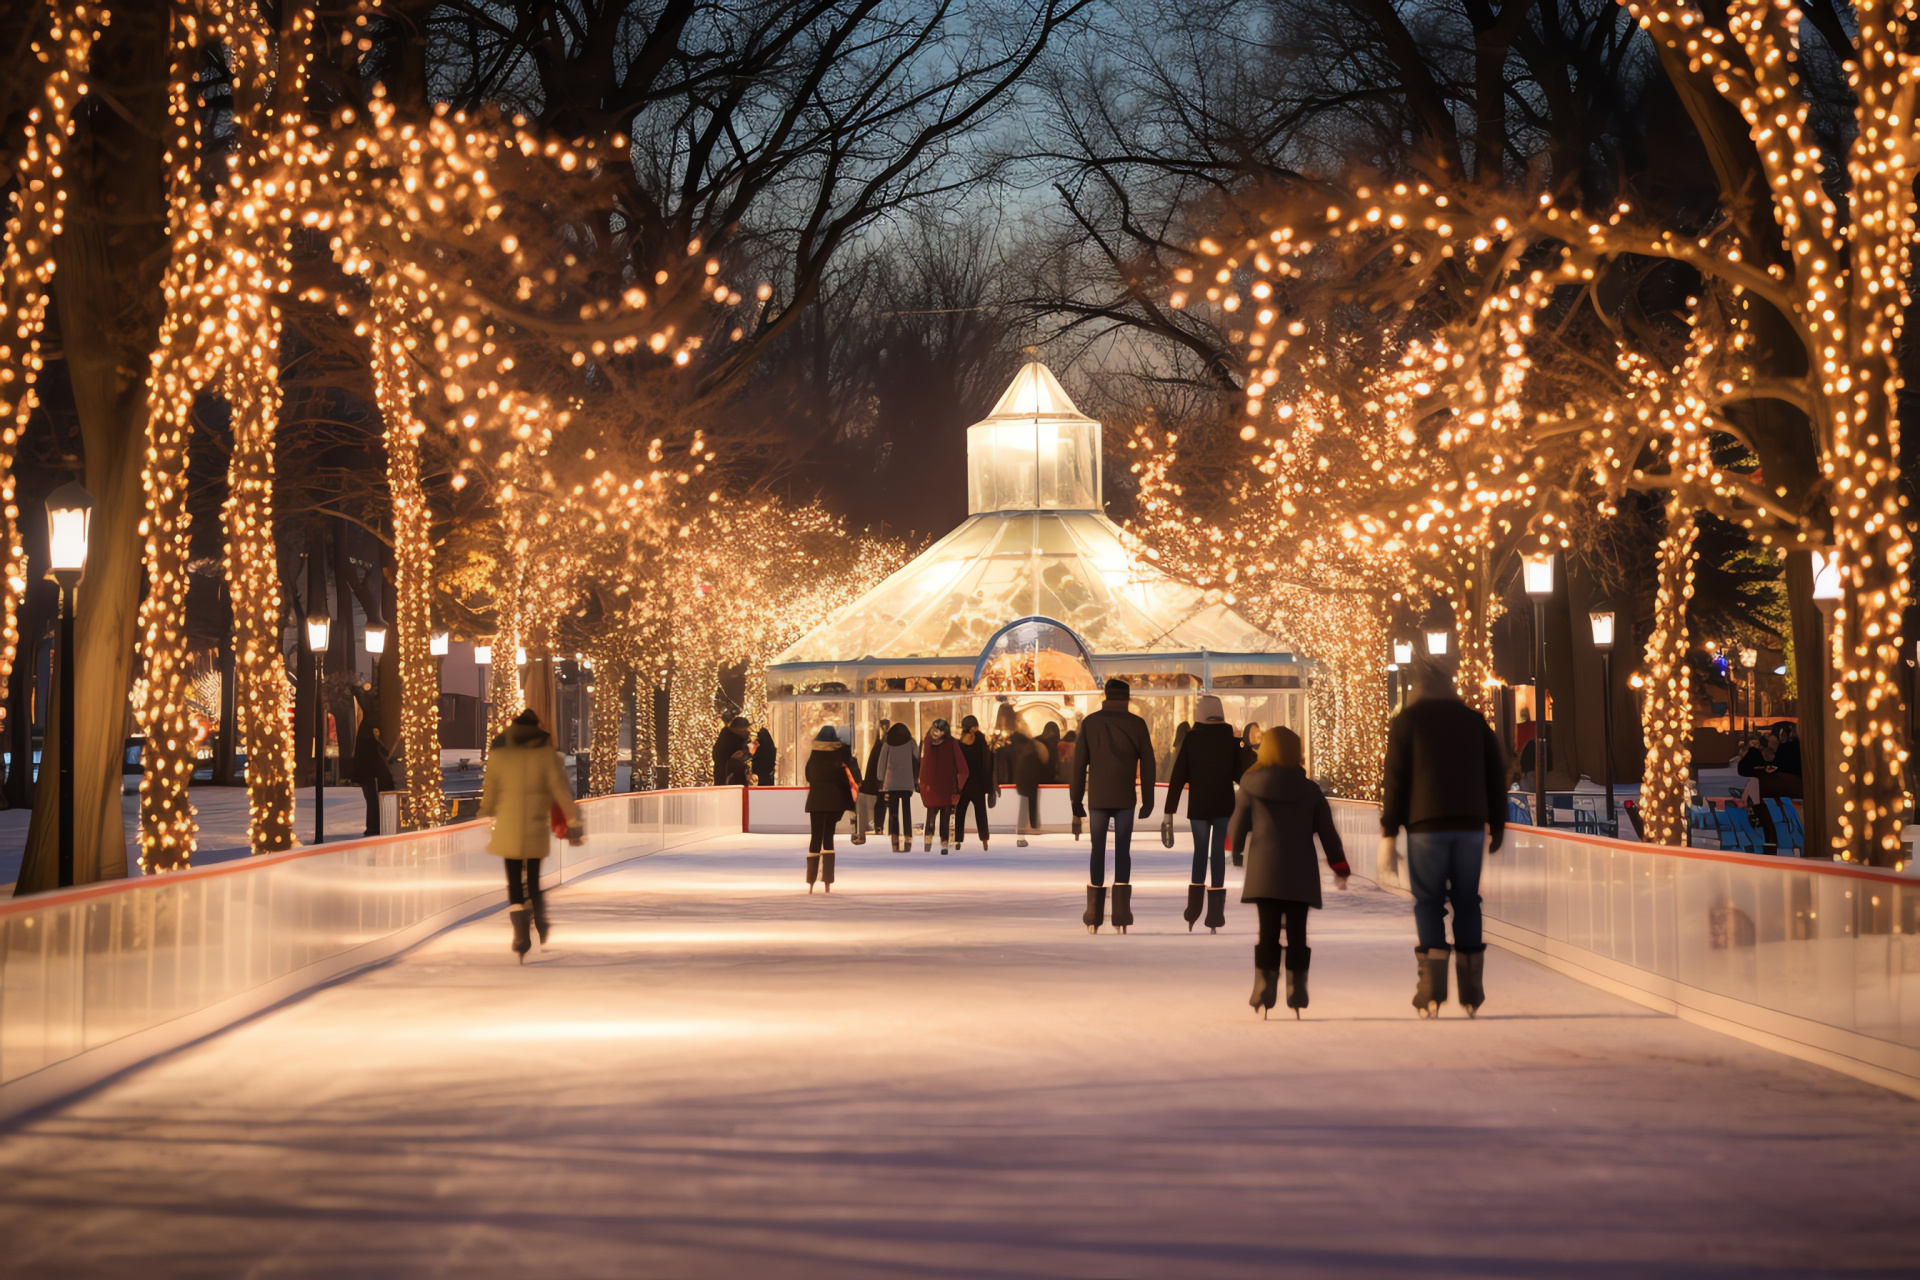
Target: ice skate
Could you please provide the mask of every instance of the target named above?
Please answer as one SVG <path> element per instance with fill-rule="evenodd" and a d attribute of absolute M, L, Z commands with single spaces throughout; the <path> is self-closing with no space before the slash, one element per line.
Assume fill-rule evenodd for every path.
<path fill-rule="evenodd" d="M 1295 1011 L 1297 1019 L 1301 1017 L 1300 1011 L 1309 1005 L 1307 978 L 1310 963 L 1311 949 L 1302 945 L 1286 949 L 1286 1005 Z"/>
<path fill-rule="evenodd" d="M 1438 1018 L 1440 1007 L 1448 998 L 1448 981 L 1447 966 L 1450 955 L 1448 947 L 1416 949 L 1418 972 L 1413 1004 L 1422 1018 Z"/>
<path fill-rule="evenodd" d="M 988 842 L 983 838 L 981 842 L 981 852 L 984 854 L 989 852 Z"/>
<path fill-rule="evenodd" d="M 1113 886 L 1112 923 L 1119 933 L 1124 934 L 1134 921 L 1130 903 L 1131 887 L 1130 883 L 1117 883 Z"/>
<path fill-rule="evenodd" d="M 1016 840 L 1016 847 L 1023 848 L 1029 847 L 1029 843 L 1024 836 L 1018 836 Z"/>
<path fill-rule="evenodd" d="M 806 880 L 809 894 L 812 893 L 819 873 L 820 857 L 816 855 L 809 855 L 806 860 Z"/>
<path fill-rule="evenodd" d="M 549 931 L 549 923 L 545 906 L 544 897 L 533 899 L 531 908 L 534 931 L 543 950 L 547 942 Z"/>
<path fill-rule="evenodd" d="M 922 852 L 930 852 L 932 849 L 932 838 L 929 836 L 923 836 Z"/>
<path fill-rule="evenodd" d="M 949 846 L 943 842 L 940 848 L 940 856 L 949 856 Z"/>
<path fill-rule="evenodd" d="M 821 878 L 824 892 L 830 894 L 832 890 L 835 874 L 835 853 L 831 851 L 823 851 L 821 858 Z"/>
<path fill-rule="evenodd" d="M 1458 984 L 1458 998 L 1470 1017 L 1476 1017 L 1478 1008 L 1486 1001 L 1483 984 L 1484 948 L 1470 953 L 1463 949 L 1456 949 L 1455 960 Z"/>
<path fill-rule="evenodd" d="M 1089 885 L 1087 889 L 1087 905 L 1083 917 L 1083 922 L 1088 928 L 1090 934 L 1097 934 L 1103 919 L 1106 900 L 1106 889 L 1102 886 Z"/>
<path fill-rule="evenodd" d="M 514 908 L 510 913 L 510 921 L 513 932 L 512 949 L 518 958 L 518 962 L 523 964 L 525 955 L 531 948 L 529 912 L 523 908 Z"/>
<path fill-rule="evenodd" d="M 1224 908 L 1226 893 L 1225 888 L 1209 888 L 1206 893 L 1206 914 L 1204 922 L 1213 933 L 1225 925 Z"/>
<path fill-rule="evenodd" d="M 1279 983 L 1279 969 L 1256 969 L 1255 983 L 1248 1004 L 1265 1019 L 1269 1010 L 1274 1007 Z"/>
<path fill-rule="evenodd" d="M 1204 901 L 1205 885 L 1198 883 L 1188 885 L 1187 903 L 1183 912 L 1183 917 L 1190 932 L 1201 915 Z"/>

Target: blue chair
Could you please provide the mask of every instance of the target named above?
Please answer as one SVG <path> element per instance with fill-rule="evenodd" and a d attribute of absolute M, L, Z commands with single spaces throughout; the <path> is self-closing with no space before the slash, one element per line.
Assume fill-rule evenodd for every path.
<path fill-rule="evenodd" d="M 1764 843 L 1759 833 L 1753 826 L 1745 809 L 1735 804 L 1722 807 L 1717 813 L 1722 848 L 1759 854 L 1764 852 Z"/>
<path fill-rule="evenodd" d="M 1577 834 L 1602 835 L 1602 823 L 1598 813 L 1590 809 L 1577 807 L 1571 810 L 1573 826 Z"/>
<path fill-rule="evenodd" d="M 1775 797 L 1763 801 L 1773 820 L 1781 850 L 1805 848 L 1805 830 L 1797 810 L 1791 800 Z"/>
<path fill-rule="evenodd" d="M 1509 794 L 1507 821 L 1512 824 L 1525 825 L 1532 825 L 1531 804 L 1520 798 Z"/>

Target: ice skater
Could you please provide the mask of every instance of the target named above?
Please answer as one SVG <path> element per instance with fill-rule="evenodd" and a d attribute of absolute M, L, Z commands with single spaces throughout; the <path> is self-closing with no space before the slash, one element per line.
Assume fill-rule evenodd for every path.
<path fill-rule="evenodd" d="M 830 893 L 835 877 L 834 831 L 845 813 L 855 807 L 855 796 L 859 783 L 858 769 L 848 745 L 840 741 L 834 727 L 830 725 L 820 729 L 815 738 L 804 771 L 808 789 L 805 810 L 809 816 L 811 833 L 806 865 L 806 881 L 811 895 L 817 877 L 823 883 L 825 892 Z"/>
<path fill-rule="evenodd" d="M 959 743 L 951 735 L 949 723 L 944 719 L 934 719 L 923 742 L 918 779 L 919 794 L 926 811 L 923 851 L 931 851 L 937 814 L 941 856 L 949 853 L 949 835 L 954 806 L 958 802 L 969 779 L 968 763 Z"/>
<path fill-rule="evenodd" d="M 1507 765 L 1499 739 L 1481 714 L 1458 699 L 1450 669 L 1425 659 L 1416 665 L 1414 699 L 1390 721 L 1384 769 L 1380 862 L 1384 869 L 1395 865 L 1395 838 L 1402 826 L 1408 831 L 1408 871 L 1418 938 L 1415 1007 L 1423 1018 L 1436 1017 L 1448 997 L 1446 910 L 1451 903 L 1460 1000 L 1472 1017 L 1484 1002 L 1482 912 L 1479 888 L 1484 851 L 1498 851 L 1504 835 Z"/>
<path fill-rule="evenodd" d="M 917 785 L 920 763 L 919 749 L 906 725 L 898 721 L 890 726 L 876 756 L 872 772 L 879 778 L 879 789 L 885 809 L 885 823 L 891 838 L 894 853 L 910 849 L 912 832 L 911 798 Z"/>
<path fill-rule="evenodd" d="M 1206 694 L 1197 701 L 1197 723 L 1181 735 L 1170 774 L 1166 811 L 1169 821 L 1177 811 L 1183 792 L 1190 790 L 1188 817 L 1195 848 L 1184 918 L 1190 931 L 1200 916 L 1204 897 L 1207 927 L 1214 932 L 1224 925 L 1226 834 L 1235 806 L 1235 786 L 1242 773 L 1239 743 L 1226 719 L 1220 698 Z"/>
<path fill-rule="evenodd" d="M 1345 890 L 1351 870 L 1327 800 L 1317 784 L 1306 776 L 1301 738 L 1289 728 L 1277 727 L 1266 734 L 1257 750 L 1255 765 L 1242 776 L 1227 835 L 1229 846 L 1243 857 L 1245 866 L 1242 901 L 1255 904 L 1258 914 L 1258 934 L 1254 955 L 1256 973 L 1249 1005 L 1264 1017 L 1275 1005 L 1284 953 L 1286 1002 L 1296 1013 L 1308 1006 L 1307 978 L 1311 955 L 1306 931 L 1308 909 L 1323 906 L 1314 842 L 1316 835 L 1339 888 Z M 1284 925 L 1284 952 L 1279 940 Z"/>
<path fill-rule="evenodd" d="M 483 782 L 481 814 L 493 820 L 488 850 L 505 861 L 514 951 L 522 963 L 531 946 L 529 920 L 544 946 L 550 932 L 540 877 L 541 860 L 549 853 L 554 833 L 551 814 L 557 809 L 567 822 L 566 837 L 571 844 L 581 843 L 580 815 L 559 756 L 534 710 L 526 709 L 490 745 Z"/>
<path fill-rule="evenodd" d="M 973 809 L 982 852 L 987 852 L 989 843 L 988 808 L 996 805 L 999 793 L 994 750 L 986 735 L 981 731 L 976 716 L 963 716 L 958 742 L 967 764 L 966 783 L 961 787 L 955 817 L 954 839 L 956 848 L 964 848 L 968 809 Z"/>
<path fill-rule="evenodd" d="M 1130 846 L 1136 798 L 1140 821 L 1150 817 L 1154 808 L 1155 758 L 1147 723 L 1129 709 L 1130 687 L 1124 680 L 1110 679 L 1105 682 L 1103 708 L 1086 716 L 1080 725 L 1070 782 L 1070 796 L 1075 817 L 1091 815 L 1092 836 L 1087 904 L 1083 919 L 1090 933 L 1097 933 L 1105 906 L 1106 843 L 1109 826 L 1113 827 L 1115 844 L 1112 925 L 1123 934 L 1133 922 L 1130 899 Z"/>

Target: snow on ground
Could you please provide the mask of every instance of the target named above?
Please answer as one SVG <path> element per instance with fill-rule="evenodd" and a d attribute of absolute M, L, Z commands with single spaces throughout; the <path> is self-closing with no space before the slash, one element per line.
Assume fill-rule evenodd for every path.
<path fill-rule="evenodd" d="M 1062 838 L 958 856 L 845 849 L 836 893 L 806 895 L 792 838 L 742 837 L 627 864 L 556 894 L 553 945 L 515 966 L 499 913 L 432 940 L 406 956 L 129 1074 L 15 1128 L 0 1148 L 0 1220 L 10 1273 L 35 1276 L 990 1277 L 1522 1276 L 1911 1274 L 1920 1228 L 1911 1197 L 1920 1104 L 1629 1004 L 1495 949 L 1482 1018 L 1412 1016 L 1412 925 L 1403 899 L 1357 887 L 1315 915 L 1310 1017 L 1262 1022 L 1248 1011 L 1252 910 L 1234 901 L 1219 937 L 1182 925 L 1186 856 L 1154 845 L 1136 862 L 1136 930 L 1090 937 L 1080 925 L 1085 847 Z"/>

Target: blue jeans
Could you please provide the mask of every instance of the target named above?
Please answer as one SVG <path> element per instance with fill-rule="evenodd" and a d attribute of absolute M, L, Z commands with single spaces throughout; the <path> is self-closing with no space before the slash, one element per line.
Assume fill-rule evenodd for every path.
<path fill-rule="evenodd" d="M 1408 874 L 1415 901 L 1414 912 L 1419 943 L 1422 950 L 1447 947 L 1445 919 L 1447 904 L 1452 904 L 1455 948 L 1469 953 L 1483 951 L 1480 887 L 1485 830 L 1408 832 Z"/>
<path fill-rule="evenodd" d="M 1210 886 L 1214 888 L 1224 888 L 1225 858 L 1225 842 L 1230 819 L 1226 817 L 1212 818 L 1189 818 L 1194 844 L 1194 850 L 1190 884 L 1205 883 L 1210 860 L 1211 872 Z"/>
<path fill-rule="evenodd" d="M 1135 811 L 1129 807 L 1120 809 L 1088 808 L 1091 824 L 1090 885 L 1101 886 L 1105 883 L 1106 847 L 1109 824 L 1113 825 L 1115 846 L 1114 859 L 1115 884 L 1130 884 L 1130 847 Z"/>

